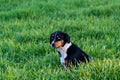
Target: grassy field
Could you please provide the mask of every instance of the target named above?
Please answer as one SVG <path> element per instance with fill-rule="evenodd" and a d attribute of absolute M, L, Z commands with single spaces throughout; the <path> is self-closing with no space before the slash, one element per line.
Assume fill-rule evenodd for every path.
<path fill-rule="evenodd" d="M 0 0 L 0 80 L 120 80 L 120 0 Z M 59 56 L 55 49 L 50 47 L 49 40 L 50 34 L 57 30 L 66 31 L 71 37 L 71 41 L 78 45 L 82 49 L 92 57 L 92 61 L 84 66 L 85 65 L 79 65 L 78 69 L 72 68 L 72 71 L 65 71 L 61 65 L 59 60 Z"/>

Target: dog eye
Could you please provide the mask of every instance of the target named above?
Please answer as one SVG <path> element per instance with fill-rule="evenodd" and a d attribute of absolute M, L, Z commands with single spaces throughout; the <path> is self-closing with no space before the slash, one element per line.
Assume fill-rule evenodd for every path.
<path fill-rule="evenodd" d="M 54 35 L 53 37 L 50 38 L 53 39 L 54 39 Z"/>
<path fill-rule="evenodd" d="M 53 36 L 52 34 L 51 39 L 54 39 L 54 35 Z"/>
<path fill-rule="evenodd" d="M 59 36 L 55 36 L 58 38 L 59 38 Z"/>
<path fill-rule="evenodd" d="M 54 35 L 51 36 L 54 37 Z"/>
<path fill-rule="evenodd" d="M 56 36 L 58 40 L 62 39 L 58 36 Z"/>

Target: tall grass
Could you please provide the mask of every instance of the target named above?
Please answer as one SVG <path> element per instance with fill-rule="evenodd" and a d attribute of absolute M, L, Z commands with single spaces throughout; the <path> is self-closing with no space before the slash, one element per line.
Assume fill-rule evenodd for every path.
<path fill-rule="evenodd" d="M 120 78 L 120 40 L 120 1 L 118 0 L 91 0 L 51 0 L 53 1 L 47 0 L 9 0 L 0 0 L 0 80 L 57 80 L 112 80 L 119 80 Z M 91 62 L 85 65 L 80 65 L 77 69 L 73 67 L 71 71 L 66 71 L 61 65 L 59 61 L 59 55 L 56 50 L 50 47 L 49 40 L 50 34 L 57 30 L 66 31 L 71 37 L 71 41 L 78 45 L 81 48 L 92 57 Z"/>

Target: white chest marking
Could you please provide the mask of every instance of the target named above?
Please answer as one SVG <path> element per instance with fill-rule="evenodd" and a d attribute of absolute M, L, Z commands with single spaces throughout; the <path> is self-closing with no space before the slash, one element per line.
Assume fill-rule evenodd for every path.
<path fill-rule="evenodd" d="M 62 47 L 57 49 L 60 53 L 61 55 L 60 60 L 61 64 L 65 67 L 64 62 L 65 64 L 65 59 L 67 56 L 67 49 L 73 44 L 71 43 L 67 43 Z"/>

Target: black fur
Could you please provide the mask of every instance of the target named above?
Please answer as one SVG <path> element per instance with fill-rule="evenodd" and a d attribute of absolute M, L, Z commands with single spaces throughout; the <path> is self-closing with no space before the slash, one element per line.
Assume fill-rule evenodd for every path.
<path fill-rule="evenodd" d="M 67 57 L 64 59 L 69 61 L 72 62 L 73 65 L 77 65 L 77 63 L 85 62 L 84 63 L 91 61 L 89 59 L 91 58 L 83 51 L 77 46 L 76 45 L 72 43 L 72 45 L 68 48 L 67 53 Z"/>
<path fill-rule="evenodd" d="M 76 45 L 75 44 L 70 41 L 70 36 L 66 33 L 59 31 L 55 31 L 57 32 L 52 33 L 50 37 L 50 43 L 54 48 L 54 45 L 52 43 L 53 39 L 55 43 L 56 42 L 60 40 L 64 40 L 64 44 L 63 47 L 66 43 L 70 43 L 71 42 L 72 44 L 67 50 L 66 55 L 67 53 L 67 58 L 66 56 L 65 60 L 70 62 L 71 63 L 76 66 L 78 62 L 79 63 L 85 63 L 90 61 L 90 58 L 88 54 L 87 54 Z M 58 50 L 58 52 L 60 55 L 61 58 L 61 54 Z M 57 37 L 58 35 L 59 37 L 60 38 Z"/>

